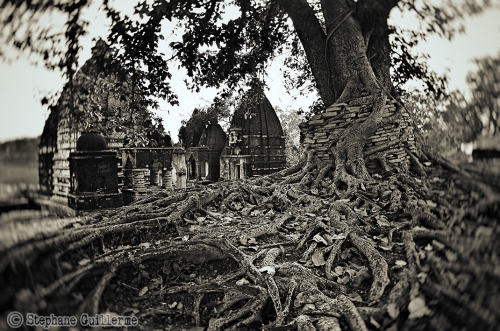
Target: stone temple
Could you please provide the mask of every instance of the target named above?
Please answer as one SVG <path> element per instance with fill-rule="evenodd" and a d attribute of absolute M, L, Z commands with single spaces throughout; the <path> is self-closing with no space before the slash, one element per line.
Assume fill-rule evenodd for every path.
<path fill-rule="evenodd" d="M 220 157 L 221 177 L 225 179 L 237 179 L 265 175 L 284 169 L 286 165 L 285 146 L 285 142 L 284 133 L 281 124 L 277 115 L 269 101 L 265 96 L 264 92 L 260 90 L 253 90 L 248 93 L 247 97 L 235 112 L 230 125 L 228 142 L 224 148 Z"/>
<path fill-rule="evenodd" d="M 179 143 L 172 146 L 169 135 L 163 138 L 167 143 L 157 144 L 140 147 L 134 146 L 127 146 L 125 134 L 114 129 L 101 134 L 94 132 L 81 132 L 76 126 L 70 126 L 72 109 L 68 107 L 61 107 L 52 111 L 47 119 L 39 147 L 39 178 L 40 186 L 47 195 L 78 210 L 115 207 L 129 203 L 157 188 L 178 189 L 197 184 L 204 184 L 221 180 L 236 180 L 266 175 L 286 168 L 285 141 L 282 126 L 272 106 L 262 90 L 254 88 L 246 94 L 231 120 L 228 133 L 217 123 L 211 123 L 203 127 L 189 128 L 181 127 L 179 134 Z"/>

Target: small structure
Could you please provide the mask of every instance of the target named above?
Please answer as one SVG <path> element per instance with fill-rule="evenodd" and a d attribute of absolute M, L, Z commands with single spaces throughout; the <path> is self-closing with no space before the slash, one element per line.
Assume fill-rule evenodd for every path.
<path fill-rule="evenodd" d="M 495 164 L 500 163 L 500 139 L 497 137 L 492 137 L 480 136 L 474 143 L 474 147 L 472 151 L 472 157 L 474 161 L 482 160 L 483 161 L 487 161 Z"/>
<path fill-rule="evenodd" d="M 124 179 L 123 192 L 125 204 L 129 204 L 141 196 L 147 194 L 148 188 L 159 187 L 170 189 L 172 188 L 172 169 L 176 169 L 177 177 L 176 188 L 182 188 L 186 187 L 185 178 L 181 173 L 185 173 L 185 168 L 179 169 L 179 164 L 185 165 L 185 154 L 184 149 L 172 147 L 128 147 L 121 149 Z"/>
<path fill-rule="evenodd" d="M 54 176 L 53 161 L 54 155 L 57 151 L 57 139 L 58 113 L 54 111 L 51 111 L 44 127 L 43 132 L 40 139 L 38 159 L 39 163 L 38 167 L 39 179 L 39 184 L 41 193 L 49 196 L 54 192 Z"/>
<path fill-rule="evenodd" d="M 214 123 L 216 124 L 209 124 L 203 131 L 196 147 L 192 147 L 186 148 L 186 155 L 188 174 L 188 179 L 191 180 L 216 181 L 220 178 L 220 163 L 219 158 L 226 143 L 226 135 L 220 124 Z"/>
<path fill-rule="evenodd" d="M 87 132 L 82 134 L 77 141 L 76 152 L 72 152 L 69 157 L 70 179 L 70 186 L 68 196 L 68 205 L 75 210 L 82 210 L 102 208 L 111 208 L 118 207 L 123 205 L 122 197 L 118 189 L 118 168 L 116 160 L 116 152 L 111 150 L 106 150 L 107 146 L 105 138 L 97 132 Z"/>
<path fill-rule="evenodd" d="M 221 177 L 228 180 L 249 178 L 247 177 L 266 175 L 280 170 L 286 168 L 285 141 L 284 133 L 281 124 L 277 115 L 269 101 L 261 89 L 252 89 L 245 97 L 240 107 L 236 110 L 231 122 L 229 133 L 229 140 L 222 153 L 220 159 Z"/>

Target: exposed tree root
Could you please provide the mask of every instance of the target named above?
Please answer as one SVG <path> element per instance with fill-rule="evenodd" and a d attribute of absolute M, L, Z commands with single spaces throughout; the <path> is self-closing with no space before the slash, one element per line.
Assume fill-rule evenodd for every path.
<path fill-rule="evenodd" d="M 496 192 L 446 161 L 429 157 L 446 169 L 422 166 L 423 154 L 409 154 L 415 176 L 400 169 L 390 168 L 385 159 L 385 151 L 399 142 L 395 141 L 363 152 L 365 140 L 379 128 L 400 122 L 400 116 L 381 117 L 385 96 L 375 96 L 372 114 L 363 121 L 354 121 L 333 138 L 332 161 L 320 163 L 312 150 L 306 151 L 298 165 L 265 177 L 176 191 L 161 191 L 123 208 L 95 213 L 80 218 L 78 222 L 0 252 L 0 284 L 9 284 L 0 300 L 3 317 L 11 311 L 66 315 L 83 313 L 94 314 L 110 311 L 125 315 L 136 314 L 148 328 L 186 328 L 200 326 L 212 330 L 366 330 L 370 329 L 405 330 L 435 328 L 437 321 L 446 320 L 452 326 L 444 329 L 476 328 L 493 329 L 499 322 L 500 308 L 500 249 L 497 242 L 500 201 Z M 383 170 L 370 173 L 365 164 L 376 159 Z"/>

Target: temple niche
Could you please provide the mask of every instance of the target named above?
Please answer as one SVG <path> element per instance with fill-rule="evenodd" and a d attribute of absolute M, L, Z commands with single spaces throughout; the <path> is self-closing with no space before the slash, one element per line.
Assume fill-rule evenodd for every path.
<path fill-rule="evenodd" d="M 269 174 L 286 168 L 285 141 L 284 133 L 278 117 L 271 104 L 261 89 L 255 88 L 247 93 L 241 104 L 235 112 L 230 124 L 228 141 L 220 157 L 221 178 L 228 180 L 243 179 L 255 176 L 260 176 Z"/>
<path fill-rule="evenodd" d="M 105 138 L 98 133 L 92 132 L 86 132 L 81 135 L 77 141 L 76 151 L 70 153 L 69 159 L 70 171 L 70 187 L 68 195 L 68 205 L 72 208 L 78 210 L 82 210 L 102 208 L 112 208 L 122 206 L 123 204 L 122 196 L 118 188 L 118 166 L 116 160 L 116 152 L 112 150 L 107 150 L 107 144 Z"/>
<path fill-rule="evenodd" d="M 208 124 L 203 130 L 197 145 L 198 146 L 186 148 L 186 157 L 188 174 L 188 180 L 205 181 L 207 182 L 218 181 L 220 177 L 220 164 L 219 159 L 222 151 L 226 143 L 226 135 L 220 124 L 214 123 L 216 124 Z"/>

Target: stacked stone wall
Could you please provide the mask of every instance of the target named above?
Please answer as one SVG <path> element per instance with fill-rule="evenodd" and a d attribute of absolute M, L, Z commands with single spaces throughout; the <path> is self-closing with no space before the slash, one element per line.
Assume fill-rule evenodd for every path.
<path fill-rule="evenodd" d="M 321 114 L 316 115 L 306 122 L 301 125 L 301 136 L 304 137 L 303 146 L 307 149 L 311 148 L 315 150 L 319 158 L 326 161 L 333 158 L 330 147 L 332 135 L 342 131 L 347 127 L 343 124 L 366 118 L 371 114 L 372 108 L 372 104 L 369 98 L 361 98 L 353 100 L 348 104 L 343 103 L 335 104 L 329 107 Z M 390 143 L 395 140 L 400 140 L 400 142 L 385 150 L 387 160 L 390 165 L 407 165 L 409 158 L 405 149 L 416 152 L 413 131 L 409 115 L 404 109 L 401 109 L 403 120 L 400 124 L 389 124 L 378 129 L 374 135 L 370 136 L 367 140 L 364 151 L 368 152 L 381 146 Z M 388 100 L 384 108 L 383 117 L 388 117 L 395 114 L 397 101 L 393 100 Z"/>

